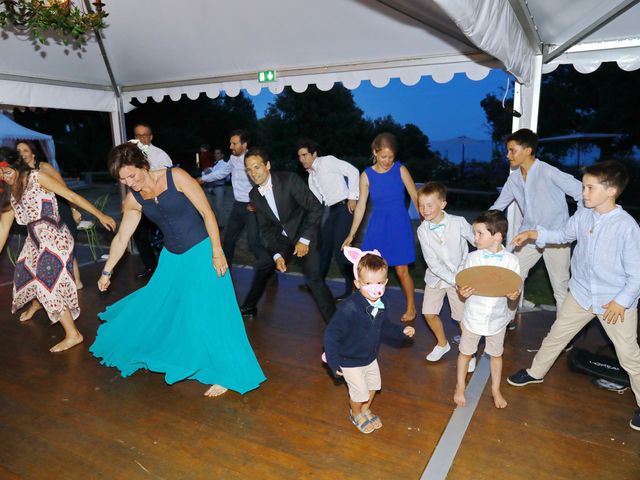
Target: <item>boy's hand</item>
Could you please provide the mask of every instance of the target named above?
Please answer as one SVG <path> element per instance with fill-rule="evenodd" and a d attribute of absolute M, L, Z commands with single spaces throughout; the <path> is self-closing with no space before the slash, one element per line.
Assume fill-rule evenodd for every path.
<path fill-rule="evenodd" d="M 605 321 L 610 324 L 615 324 L 619 318 L 621 322 L 624 322 L 624 316 L 625 308 L 613 300 L 608 303 L 602 306 L 606 309 L 603 315 Z"/>
<path fill-rule="evenodd" d="M 473 287 L 465 286 L 457 286 L 458 293 L 464 298 L 466 299 L 468 298 L 475 293 L 475 289 Z"/>
<path fill-rule="evenodd" d="M 336 376 L 340 376 L 339 377 L 343 376 L 343 372 L 342 374 L 341 370 L 337 370 L 336 372 Z"/>
<path fill-rule="evenodd" d="M 529 230 L 516 235 L 512 241 L 512 244 L 516 246 L 521 246 L 525 243 L 530 239 L 535 240 L 538 238 L 538 232 L 535 230 Z"/>
<path fill-rule="evenodd" d="M 410 326 L 408 326 L 403 329 L 403 331 L 404 335 L 410 338 L 411 338 L 414 336 L 415 332 L 415 328 Z"/>
<path fill-rule="evenodd" d="M 510 293 L 505 296 L 510 300 L 514 301 L 517 300 L 520 295 L 520 290 L 516 290 L 516 291 Z"/>

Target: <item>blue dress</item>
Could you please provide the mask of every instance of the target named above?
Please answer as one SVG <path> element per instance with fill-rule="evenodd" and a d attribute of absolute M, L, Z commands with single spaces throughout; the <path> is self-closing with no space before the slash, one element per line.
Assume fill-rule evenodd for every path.
<path fill-rule="evenodd" d="M 165 374 L 165 382 L 170 384 L 191 378 L 207 385 L 217 384 L 242 394 L 257 387 L 266 379 L 248 341 L 229 272 L 219 278 L 212 265 L 211 244 L 201 216 L 185 195 L 175 188 L 171 171 L 167 169 L 167 190 L 154 199 L 144 200 L 136 191 L 133 195 L 142 206 L 143 213 L 161 229 L 165 238 L 165 246 L 160 255 L 158 265 L 147 285 L 108 307 L 99 316 L 105 323 L 99 327 L 96 339 L 90 350 L 104 365 L 117 367 L 124 378 L 141 368 Z"/>
<path fill-rule="evenodd" d="M 365 250 L 378 249 L 390 266 L 407 265 L 415 261 L 415 251 L 413 230 L 407 208 L 405 204 L 405 187 L 401 177 L 401 165 L 398 161 L 394 163 L 390 170 L 384 173 L 378 173 L 371 166 L 365 170 L 369 183 L 369 188 L 372 210 L 365 232 L 361 248 Z"/>

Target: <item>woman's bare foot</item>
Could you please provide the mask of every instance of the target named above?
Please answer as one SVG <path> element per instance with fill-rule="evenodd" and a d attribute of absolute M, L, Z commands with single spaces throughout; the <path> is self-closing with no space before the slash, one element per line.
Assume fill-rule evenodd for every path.
<path fill-rule="evenodd" d="M 492 395 L 494 400 L 495 407 L 500 409 L 505 408 L 508 404 L 507 402 L 499 390 L 495 391 L 492 391 Z"/>
<path fill-rule="evenodd" d="M 408 310 L 402 315 L 401 320 L 403 322 L 409 322 L 415 320 L 417 315 L 415 308 L 411 310 Z"/>
<path fill-rule="evenodd" d="M 216 397 L 221 395 L 225 393 L 228 389 L 220 385 L 212 385 L 204 394 L 205 396 L 212 397 Z"/>
<path fill-rule="evenodd" d="M 455 402 L 457 406 L 462 407 L 466 406 L 465 387 L 463 386 L 456 386 L 456 389 L 454 395 L 454 402 Z"/>
<path fill-rule="evenodd" d="M 69 349 L 83 342 L 83 336 L 79 333 L 78 333 L 71 336 L 67 337 L 62 341 L 50 348 L 49 352 L 55 353 L 64 351 Z"/>
<path fill-rule="evenodd" d="M 21 314 L 19 318 L 20 322 L 24 322 L 30 320 L 37 311 L 43 308 L 41 304 L 36 300 L 33 300 L 29 307 Z"/>

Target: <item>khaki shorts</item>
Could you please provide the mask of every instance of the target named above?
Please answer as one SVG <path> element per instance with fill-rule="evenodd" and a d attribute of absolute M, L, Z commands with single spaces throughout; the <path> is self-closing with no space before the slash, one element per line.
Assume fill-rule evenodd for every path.
<path fill-rule="evenodd" d="M 375 360 L 367 366 L 357 367 L 340 367 L 348 387 L 350 399 L 354 402 L 367 402 L 369 399 L 370 391 L 381 390 L 381 379 L 378 362 Z"/>
<path fill-rule="evenodd" d="M 467 355 L 472 355 L 477 352 L 479 341 L 482 335 L 478 335 L 471 332 L 465 328 L 463 322 L 460 323 L 462 333 L 459 346 L 460 353 Z M 493 357 L 498 357 L 502 356 L 504 348 L 503 345 L 506 332 L 506 326 L 500 331 L 493 335 L 485 336 L 485 347 L 484 352 Z"/>
<path fill-rule="evenodd" d="M 426 285 L 423 300 L 422 313 L 426 315 L 439 315 L 442 309 L 445 295 L 447 296 L 449 302 L 452 318 L 457 321 L 461 321 L 463 315 L 464 303 L 458 294 L 455 287 L 441 288 L 433 288 Z"/>

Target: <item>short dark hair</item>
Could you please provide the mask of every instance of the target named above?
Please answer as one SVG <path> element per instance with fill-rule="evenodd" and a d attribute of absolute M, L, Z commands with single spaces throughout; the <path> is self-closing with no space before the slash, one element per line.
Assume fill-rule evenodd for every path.
<path fill-rule="evenodd" d="M 296 152 L 302 148 L 306 148 L 310 154 L 317 154 L 318 152 L 319 147 L 317 143 L 315 141 L 308 138 L 302 138 L 297 141 L 296 146 Z"/>
<path fill-rule="evenodd" d="M 616 189 L 616 198 L 624 191 L 629 181 L 629 174 L 625 165 L 617 161 L 612 160 L 611 160 L 594 163 L 594 164 L 583 168 L 583 174 L 593 176 L 597 178 L 599 183 L 603 184 L 606 187 L 611 187 Z"/>
<path fill-rule="evenodd" d="M 265 165 L 270 161 L 267 152 L 263 149 L 259 147 L 253 147 L 249 149 L 245 155 L 244 159 L 246 165 L 246 162 L 249 157 L 256 156 L 260 157 Z"/>
<path fill-rule="evenodd" d="M 242 129 L 235 129 L 237 130 L 233 130 L 229 135 L 229 139 L 230 138 L 234 136 L 239 136 L 240 138 L 240 142 L 242 143 L 246 143 L 248 147 L 250 140 L 250 136 L 248 132 L 246 130 Z"/>
<path fill-rule="evenodd" d="M 388 265 L 385 259 L 378 255 L 369 253 L 361 257 L 357 266 L 358 278 L 363 270 L 367 270 L 373 272 L 383 271 L 388 271 Z"/>
<path fill-rule="evenodd" d="M 119 179 L 119 170 L 126 166 L 132 166 L 136 168 L 150 169 L 150 165 L 144 153 L 132 142 L 126 142 L 111 149 L 111 150 L 108 154 L 107 166 L 109 171 L 113 178 Z"/>
<path fill-rule="evenodd" d="M 138 127 L 142 127 L 146 128 L 151 132 L 149 133 L 153 134 L 153 130 L 150 124 L 145 122 L 139 122 L 134 125 L 133 130 L 136 131 L 134 130 Z"/>
<path fill-rule="evenodd" d="M 434 194 L 438 196 L 442 201 L 446 201 L 447 195 L 447 189 L 445 185 L 439 182 L 429 181 L 424 184 L 418 189 L 417 193 L 418 197 L 421 195 L 430 195 Z"/>
<path fill-rule="evenodd" d="M 513 141 L 519 145 L 524 148 L 531 148 L 532 155 L 535 155 L 539 141 L 538 135 L 529 129 L 524 128 L 512 133 L 505 139 L 505 144 L 507 144 L 511 141 Z"/>
<path fill-rule="evenodd" d="M 482 213 L 472 223 L 477 224 L 481 223 L 485 225 L 488 231 L 493 235 L 501 232 L 503 240 L 505 239 L 508 231 L 508 221 L 504 213 L 499 210 L 489 210 Z"/>

